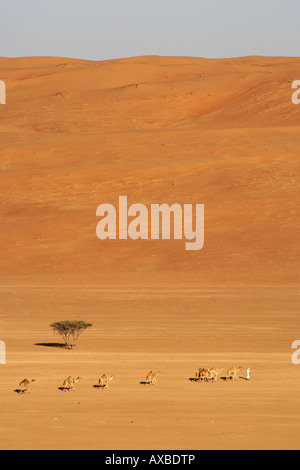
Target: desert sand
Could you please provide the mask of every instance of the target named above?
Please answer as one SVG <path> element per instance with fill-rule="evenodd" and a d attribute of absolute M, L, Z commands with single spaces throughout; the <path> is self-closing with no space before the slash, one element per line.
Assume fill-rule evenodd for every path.
<path fill-rule="evenodd" d="M 0 79 L 7 83 L 7 105 L 0 105 L 0 225 L 0 337 L 7 345 L 7 365 L 0 365 L 0 449 L 299 449 L 300 409 L 299 397 L 300 367 L 291 364 L 292 342 L 300 338 L 299 293 L 299 197 L 300 107 L 291 104 L 292 82 L 300 78 L 299 59 L 251 57 L 223 60 L 184 58 L 146 57 L 102 62 L 93 62 L 59 58 L 0 58 Z M 96 207 L 104 202 L 116 205 L 120 195 L 127 195 L 130 203 L 205 203 L 205 248 L 199 252 L 185 252 L 182 241 L 140 240 L 99 241 L 96 236 Z M 60 341 L 48 327 L 52 321 L 82 319 L 93 323 L 73 351 L 42 345 Z M 227 368 L 242 365 L 241 378 L 251 366 L 253 380 L 202 385 L 189 381 L 199 367 Z M 64 393 L 57 390 L 68 375 L 83 377 L 74 392 Z M 19 395 L 13 392 L 23 378 L 37 379 L 29 395 Z M 104 372 L 116 376 L 109 390 L 98 390 L 93 387 Z M 161 370 L 156 386 L 148 387 L 139 384 L 150 370 Z"/>

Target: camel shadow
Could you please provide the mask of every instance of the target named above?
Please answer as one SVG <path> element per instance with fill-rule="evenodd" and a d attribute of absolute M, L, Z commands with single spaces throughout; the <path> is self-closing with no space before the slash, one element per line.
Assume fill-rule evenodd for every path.
<path fill-rule="evenodd" d="M 189 378 L 189 381 L 198 383 L 199 381 L 200 383 L 200 380 L 196 378 Z"/>
<path fill-rule="evenodd" d="M 74 391 L 66 387 L 59 387 L 58 390 L 61 391 L 66 392 L 69 391 L 67 392 Z"/>
<path fill-rule="evenodd" d="M 225 382 L 234 382 L 233 378 L 231 377 L 229 378 L 225 377 L 220 377 L 220 381 L 221 380 Z M 239 379 L 245 380 L 247 381 L 248 379 L 243 377 L 239 377 Z"/>
<path fill-rule="evenodd" d="M 65 349 L 71 349 L 66 347 L 68 346 L 64 345 L 66 344 L 61 343 L 36 343 L 35 346 L 44 347 L 54 348 Z"/>
<path fill-rule="evenodd" d="M 106 385 L 101 385 L 97 384 L 99 385 L 93 385 L 93 388 L 98 389 L 102 389 L 107 388 Z"/>
<path fill-rule="evenodd" d="M 25 390 L 17 389 L 13 391 L 15 392 L 13 393 L 21 394 L 25 394 Z"/>

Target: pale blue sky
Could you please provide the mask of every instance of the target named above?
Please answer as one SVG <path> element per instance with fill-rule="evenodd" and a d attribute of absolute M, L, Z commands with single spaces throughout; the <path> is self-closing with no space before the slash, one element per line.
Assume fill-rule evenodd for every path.
<path fill-rule="evenodd" d="M 99 60 L 144 55 L 163 55 L 208 57 L 213 58 L 251 55 L 300 56 L 300 0 L 111 0 L 0 0 L 0 56 L 8 57 L 31 56 L 59 56 Z"/>

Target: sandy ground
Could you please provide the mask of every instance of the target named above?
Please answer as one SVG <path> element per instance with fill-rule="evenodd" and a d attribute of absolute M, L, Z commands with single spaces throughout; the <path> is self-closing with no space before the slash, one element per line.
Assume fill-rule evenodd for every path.
<path fill-rule="evenodd" d="M 7 106 L 0 106 L 0 201 L 0 338 L 7 344 L 7 365 L 0 367 L 0 448 L 5 449 L 243 449 L 299 449 L 300 411 L 299 399 L 300 367 L 291 364 L 292 342 L 300 338 L 299 296 L 299 221 L 296 201 L 299 197 L 299 108 L 291 103 L 291 83 L 300 77 L 299 59 L 253 57 L 215 61 L 199 59 L 146 57 L 98 63 L 56 58 L 0 59 L 0 79 L 7 83 Z M 95 235 L 97 206 L 102 203 L 117 204 L 119 195 L 128 195 L 129 203 L 204 203 L 206 207 L 205 248 L 200 252 L 185 252 L 183 241 L 99 241 Z M 73 352 L 39 344 L 59 342 L 48 327 L 51 322 L 66 319 L 82 319 L 93 323 L 93 328 L 85 333 Z M 233 365 L 243 367 L 239 383 L 198 384 L 188 381 L 199 367 L 227 368 Z M 68 375 L 83 377 L 73 393 L 63 393 L 57 389 Z M 37 379 L 30 394 L 22 397 L 13 391 L 24 377 Z M 96 390 L 93 386 L 104 372 L 116 375 L 109 390 Z M 156 387 L 147 387 L 139 384 L 150 369 L 162 371 Z M 253 381 L 243 380 L 247 366 L 252 368 Z"/>
<path fill-rule="evenodd" d="M 171 289 L 165 292 L 153 290 L 103 291 L 96 288 L 88 289 L 25 288 L 20 290 L 1 288 L 1 312 L 1 329 L 7 342 L 9 364 L 1 367 L 1 448 L 70 448 L 139 449 L 298 448 L 300 409 L 298 394 L 300 378 L 298 367 L 291 364 L 291 339 L 300 326 L 299 313 L 299 300 L 292 289 L 202 289 L 190 292 Z M 51 321 L 61 317 L 84 318 L 94 323 L 94 327 L 82 337 L 73 351 L 35 345 L 59 341 L 48 328 Z M 249 383 L 242 379 L 236 383 L 197 384 L 190 381 L 199 367 L 217 367 L 226 369 L 233 365 L 244 367 L 240 377 L 245 377 L 245 369 L 251 366 L 253 379 Z M 30 395 L 20 396 L 12 392 L 23 377 L 36 378 Z M 65 393 L 58 390 L 65 378 L 70 375 L 83 377 L 74 392 Z M 103 373 L 116 375 L 109 390 L 97 390 L 93 388 Z M 156 387 L 140 385 L 149 369 L 161 370 Z"/>

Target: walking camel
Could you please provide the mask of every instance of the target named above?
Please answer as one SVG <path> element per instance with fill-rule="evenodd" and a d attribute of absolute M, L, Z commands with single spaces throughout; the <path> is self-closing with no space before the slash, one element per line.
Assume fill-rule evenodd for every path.
<path fill-rule="evenodd" d="M 207 381 L 208 383 L 209 379 L 209 370 L 205 369 L 199 369 L 197 373 L 196 374 L 196 378 L 201 381 Z"/>
<path fill-rule="evenodd" d="M 220 373 L 224 370 L 223 369 L 219 370 L 215 368 L 205 369 L 200 368 L 196 373 L 195 376 L 195 380 L 197 381 L 216 382 Z"/>
<path fill-rule="evenodd" d="M 242 369 L 242 367 L 237 368 L 233 367 L 229 369 L 227 373 L 226 380 L 227 381 L 229 380 L 238 381 L 239 375 Z"/>
<path fill-rule="evenodd" d="M 73 378 L 70 375 L 63 383 L 62 389 L 70 391 L 74 390 L 75 386 L 75 384 L 79 382 L 80 379 L 81 381 L 81 377 L 77 377 L 77 379 Z"/>
<path fill-rule="evenodd" d="M 34 380 L 33 378 L 30 382 L 28 379 L 24 379 L 22 382 L 21 381 L 19 385 L 21 392 L 21 393 L 25 393 L 29 391 L 28 390 L 31 384 L 36 382 L 35 378 Z"/>
<path fill-rule="evenodd" d="M 114 378 L 114 376 L 112 374 L 109 378 L 105 373 L 99 380 L 98 384 L 99 388 L 104 388 L 109 389 L 109 382 L 111 382 Z"/>
<path fill-rule="evenodd" d="M 157 381 L 157 377 L 160 373 L 160 371 L 154 372 L 155 371 L 151 371 L 147 374 L 145 383 L 151 385 L 155 385 Z"/>
<path fill-rule="evenodd" d="M 208 372 L 209 372 L 209 380 L 211 380 L 213 382 L 217 382 L 219 374 L 222 373 L 222 372 L 224 369 L 219 370 L 215 368 L 210 368 Z"/>

